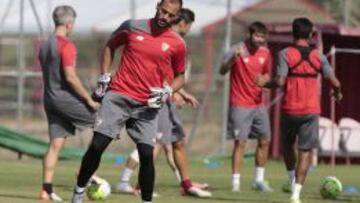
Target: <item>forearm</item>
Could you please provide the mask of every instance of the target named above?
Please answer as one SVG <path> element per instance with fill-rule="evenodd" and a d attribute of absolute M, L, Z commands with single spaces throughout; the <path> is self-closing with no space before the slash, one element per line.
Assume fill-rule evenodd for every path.
<path fill-rule="evenodd" d="M 178 93 L 182 96 L 185 96 L 189 94 L 184 90 L 186 89 L 182 88 L 178 90 L 177 93 Z"/>
<path fill-rule="evenodd" d="M 101 74 L 109 73 L 111 71 L 111 67 L 113 60 L 114 54 L 114 50 L 112 49 L 108 46 L 106 46 L 103 51 L 102 56 L 101 65 L 100 70 Z"/>
<path fill-rule="evenodd" d="M 263 86 L 264 88 L 273 89 L 281 87 L 281 85 L 275 80 L 271 80 L 269 81 Z"/>
<path fill-rule="evenodd" d="M 176 76 L 171 85 L 170 85 L 173 91 L 173 92 L 177 92 L 178 91 L 183 87 L 185 83 L 185 79 L 184 74 L 183 74 Z"/>
<path fill-rule="evenodd" d="M 341 84 L 339 80 L 335 77 L 331 78 L 330 77 L 330 82 L 333 90 L 336 91 L 341 91 Z"/>
<path fill-rule="evenodd" d="M 78 77 L 74 77 L 69 80 L 68 79 L 68 83 L 72 89 L 82 100 L 86 102 L 90 100 L 91 100 L 91 96 L 82 84 L 79 78 Z"/>

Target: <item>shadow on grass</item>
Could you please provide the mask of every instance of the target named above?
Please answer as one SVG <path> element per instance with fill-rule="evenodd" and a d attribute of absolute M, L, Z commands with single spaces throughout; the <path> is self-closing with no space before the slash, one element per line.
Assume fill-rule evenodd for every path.
<path fill-rule="evenodd" d="M 9 194 L 1 194 L 0 192 L 0 199 L 1 197 L 6 198 L 11 198 L 16 199 L 14 198 L 19 199 L 28 199 L 35 200 L 39 199 L 38 197 L 30 196 L 21 195 Z"/>
<path fill-rule="evenodd" d="M 326 199 L 322 198 L 319 194 L 315 193 L 307 193 L 305 197 L 305 199 L 313 200 L 317 202 L 321 201 L 334 202 L 360 202 L 360 196 L 345 195 L 341 195 L 339 196 L 335 199 Z"/>

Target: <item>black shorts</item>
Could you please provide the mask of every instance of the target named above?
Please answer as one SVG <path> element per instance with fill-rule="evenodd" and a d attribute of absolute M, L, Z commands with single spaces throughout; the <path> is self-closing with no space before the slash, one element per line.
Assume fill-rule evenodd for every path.
<path fill-rule="evenodd" d="M 281 119 L 281 129 L 282 145 L 294 145 L 297 135 L 298 137 L 298 149 L 309 150 L 318 147 L 319 129 L 319 115 L 314 114 L 300 115 L 294 115 L 282 114 Z"/>

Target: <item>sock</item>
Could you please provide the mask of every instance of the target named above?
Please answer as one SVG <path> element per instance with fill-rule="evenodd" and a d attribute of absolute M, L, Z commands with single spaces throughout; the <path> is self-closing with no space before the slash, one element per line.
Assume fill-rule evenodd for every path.
<path fill-rule="evenodd" d="M 240 185 L 240 174 L 238 173 L 234 174 L 232 176 L 232 183 L 233 187 L 235 185 L 238 185 L 236 186 Z"/>
<path fill-rule="evenodd" d="M 298 199 L 300 198 L 300 194 L 302 187 L 302 185 L 298 183 L 297 182 L 294 186 L 293 192 L 291 198 L 292 199 Z"/>
<path fill-rule="evenodd" d="M 129 182 L 130 179 L 133 172 L 133 170 L 129 168 L 126 167 L 123 171 L 121 175 L 120 180 L 122 182 Z"/>
<path fill-rule="evenodd" d="M 186 179 L 181 182 L 181 186 L 185 191 L 189 191 L 187 190 L 192 187 L 192 183 L 190 179 Z"/>
<path fill-rule="evenodd" d="M 180 184 L 181 182 L 181 178 L 180 174 L 178 170 L 175 170 L 174 173 L 176 177 L 176 179 L 177 179 Z"/>
<path fill-rule="evenodd" d="M 77 184 L 75 187 L 75 192 L 78 193 L 83 193 L 85 191 L 85 187 L 79 187 Z"/>
<path fill-rule="evenodd" d="M 256 167 L 255 170 L 255 183 L 263 182 L 264 181 L 264 177 L 265 169 L 264 167 Z"/>
<path fill-rule="evenodd" d="M 53 193 L 53 188 L 52 183 L 43 183 L 43 190 L 47 192 L 49 194 Z"/>
<path fill-rule="evenodd" d="M 290 183 L 293 184 L 295 183 L 295 170 L 290 170 L 289 172 L 288 170 L 288 175 Z"/>
<path fill-rule="evenodd" d="M 151 203 L 153 202 L 147 201 L 142 201 L 142 203 Z"/>

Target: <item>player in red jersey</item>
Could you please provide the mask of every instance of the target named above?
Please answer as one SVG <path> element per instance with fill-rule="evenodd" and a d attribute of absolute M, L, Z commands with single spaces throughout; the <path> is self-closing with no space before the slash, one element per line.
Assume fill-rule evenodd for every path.
<path fill-rule="evenodd" d="M 264 180 L 265 166 L 267 161 L 271 132 L 268 114 L 263 104 L 263 89 L 255 85 L 255 77 L 260 74 L 265 77 L 269 77 L 272 64 L 272 59 L 270 51 L 266 46 L 267 34 L 266 26 L 260 22 L 254 22 L 249 27 L 249 38 L 235 46 L 230 52 L 225 54 L 224 62 L 220 70 L 220 74 L 225 74 L 231 70 L 230 93 L 230 106 L 228 118 L 228 129 L 227 138 L 235 141 L 232 156 L 232 190 L 236 192 L 240 191 L 240 174 L 246 141 L 250 137 L 258 140 L 255 163 L 256 165 L 253 185 L 253 189 L 266 192 L 271 192 L 272 190 Z"/>
<path fill-rule="evenodd" d="M 120 129 L 125 126 L 129 135 L 136 143 L 140 159 L 139 182 L 141 190 L 141 196 L 143 203 L 151 203 L 155 176 L 153 153 L 157 128 L 157 118 L 158 110 L 171 95 L 183 86 L 187 52 L 185 43 L 181 37 L 170 28 L 177 19 L 182 5 L 182 0 L 163 0 L 158 3 L 155 17 L 151 19 L 137 20 L 129 20 L 123 23 L 112 35 L 103 51 L 101 74 L 98 81 L 98 88 L 94 95 L 98 98 L 104 96 L 96 121 L 93 140 L 83 158 L 77 182 L 72 200 L 73 203 L 82 203 L 85 187 L 90 177 L 98 168 L 102 154 L 112 140 L 119 137 Z M 122 46 L 124 47 L 120 64 L 110 83 L 110 70 L 115 50 Z M 170 84 L 167 76 L 170 71 L 174 76 Z"/>
<path fill-rule="evenodd" d="M 187 171 L 183 172 L 181 169 L 187 170 L 187 161 L 180 162 L 176 163 L 180 166 L 180 171 L 175 163 L 178 160 L 179 154 L 186 158 L 185 150 L 181 150 L 184 145 L 176 145 L 179 147 L 175 150 L 181 151 L 174 158 L 173 147 L 177 143 L 182 143 L 185 137 L 185 133 L 179 113 L 177 111 L 176 104 L 180 106 L 187 103 L 194 107 L 198 106 L 198 102 L 195 97 L 188 93 L 183 88 L 179 92 L 175 93 L 173 98 L 164 105 L 159 112 L 158 130 L 157 137 L 157 142 L 154 149 L 154 156 L 155 160 L 159 156 L 161 149 L 164 149 L 169 165 L 174 172 L 179 182 L 187 182 L 190 184 L 181 184 L 184 194 L 191 195 L 198 197 L 207 197 L 211 196 L 211 192 L 203 190 L 203 189 L 207 188 L 207 184 L 201 184 L 190 181 L 190 179 Z M 136 148 L 130 155 L 127 161 L 127 163 L 121 175 L 120 180 L 116 188 L 119 192 L 135 194 L 138 192 L 130 185 L 129 181 L 134 169 L 138 166 L 139 160 L 139 156 Z M 173 30 L 183 36 L 185 36 L 190 30 L 192 24 L 195 20 L 195 14 L 189 9 L 183 7 L 178 22 L 173 26 Z M 169 78 L 173 78 L 172 73 Z M 153 196 L 158 196 L 155 192 Z"/>
<path fill-rule="evenodd" d="M 270 80 L 261 76 L 257 76 L 256 83 L 262 87 L 283 87 L 284 95 L 281 106 L 282 112 L 281 124 L 282 146 L 286 168 L 289 176 L 290 187 L 289 191 L 293 191 L 289 202 L 296 203 L 300 203 L 300 193 L 303 185 L 311 162 L 311 150 L 317 147 L 319 132 L 319 116 L 321 111 L 320 104 L 320 89 L 319 76 L 321 75 L 330 82 L 333 90 L 333 95 L 338 102 L 342 99 L 341 89 L 341 85 L 339 81 L 336 77 L 326 57 L 316 48 L 311 46 L 310 42 L 313 32 L 313 24 L 308 18 L 298 18 L 293 21 L 293 30 L 294 44 L 286 48 L 279 52 L 279 58 L 275 78 Z M 298 161 L 296 164 L 295 147 L 296 136 L 298 139 L 297 147 L 298 149 Z"/>

